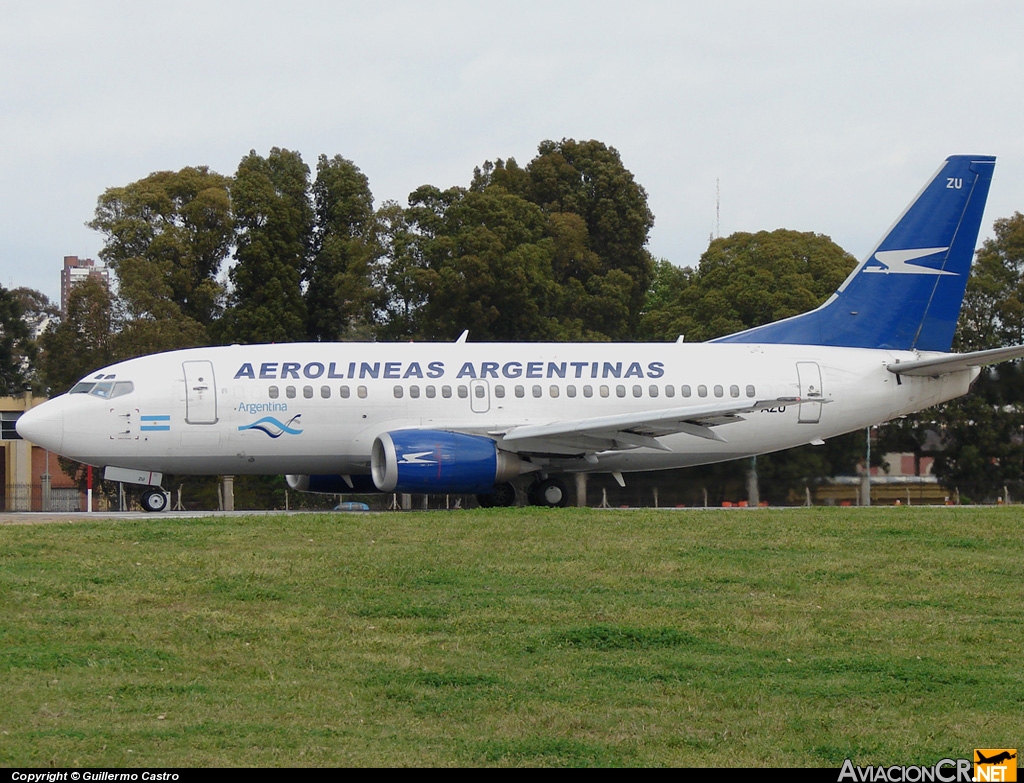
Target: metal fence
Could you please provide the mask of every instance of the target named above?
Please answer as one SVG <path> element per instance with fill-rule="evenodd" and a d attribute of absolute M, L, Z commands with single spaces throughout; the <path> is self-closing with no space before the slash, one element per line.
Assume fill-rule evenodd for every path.
<path fill-rule="evenodd" d="M 4 511 L 12 512 L 19 511 L 29 511 L 62 513 L 84 511 L 83 494 L 76 488 L 55 488 L 42 485 L 16 484 L 6 486 L 1 505 Z"/>

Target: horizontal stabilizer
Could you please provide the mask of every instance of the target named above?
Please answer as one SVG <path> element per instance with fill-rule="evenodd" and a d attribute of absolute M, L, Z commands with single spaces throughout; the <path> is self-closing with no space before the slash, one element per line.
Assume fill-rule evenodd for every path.
<path fill-rule="evenodd" d="M 888 364 L 887 368 L 890 372 L 900 375 L 934 377 L 1024 357 L 1024 345 L 1017 345 L 1008 347 L 960 354 L 949 354 L 908 362 L 897 362 Z"/>

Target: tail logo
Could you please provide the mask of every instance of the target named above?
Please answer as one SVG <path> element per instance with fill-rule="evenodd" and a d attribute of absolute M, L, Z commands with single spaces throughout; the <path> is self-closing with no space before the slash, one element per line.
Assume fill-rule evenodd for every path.
<path fill-rule="evenodd" d="M 928 248 L 882 251 L 877 251 L 874 255 L 872 260 L 878 262 L 879 266 L 865 266 L 863 270 L 866 273 L 925 275 L 956 275 L 956 273 L 941 270 L 910 263 L 916 260 L 937 254 L 946 252 L 949 247 Z"/>

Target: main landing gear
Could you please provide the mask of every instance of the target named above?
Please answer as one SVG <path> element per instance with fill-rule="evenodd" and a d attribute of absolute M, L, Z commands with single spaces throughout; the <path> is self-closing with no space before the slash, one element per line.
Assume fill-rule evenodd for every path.
<path fill-rule="evenodd" d="M 531 505 L 550 507 L 565 507 L 568 503 L 568 492 L 565 483 L 558 478 L 551 477 L 534 482 L 528 489 L 528 499 Z"/>
<path fill-rule="evenodd" d="M 503 483 L 495 486 L 494 491 L 489 494 L 485 494 L 477 495 L 477 500 L 481 508 L 506 507 L 510 507 L 515 505 L 516 499 L 516 494 L 514 486 L 509 483 Z"/>
<path fill-rule="evenodd" d="M 548 478 L 535 481 L 527 490 L 527 500 L 530 505 L 548 507 L 565 507 L 568 503 L 568 492 L 565 483 L 557 478 Z M 492 493 L 477 495 L 477 501 L 482 508 L 507 507 L 516 505 L 516 492 L 514 487 L 511 483 L 497 484 Z"/>

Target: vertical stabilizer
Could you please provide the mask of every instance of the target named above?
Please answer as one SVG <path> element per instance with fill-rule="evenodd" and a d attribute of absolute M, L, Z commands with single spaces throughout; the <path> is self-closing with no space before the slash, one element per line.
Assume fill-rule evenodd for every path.
<path fill-rule="evenodd" d="M 780 343 L 949 352 L 964 295 L 996 158 L 989 156 L 952 156 L 947 160 L 879 242 L 873 251 L 860 263 L 827 302 L 816 310 L 721 338 L 712 342 Z"/>

